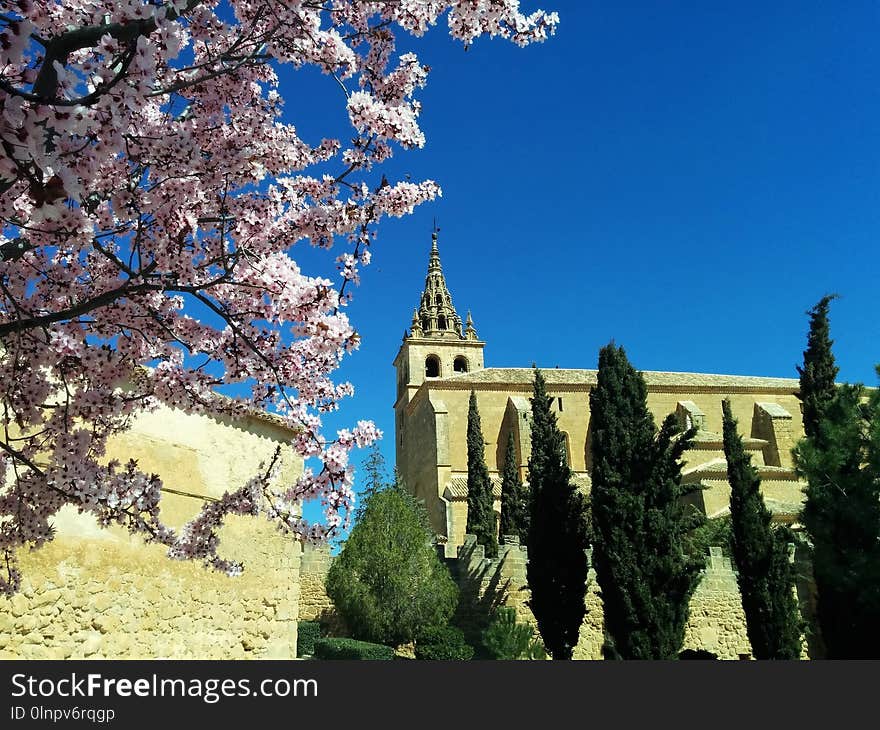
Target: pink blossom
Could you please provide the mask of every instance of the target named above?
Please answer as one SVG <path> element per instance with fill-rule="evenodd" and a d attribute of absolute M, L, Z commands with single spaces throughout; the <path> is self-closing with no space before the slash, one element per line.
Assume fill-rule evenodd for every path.
<path fill-rule="evenodd" d="M 427 83 L 428 70 L 413 53 L 395 56 L 395 34 L 422 34 L 446 14 L 451 36 L 467 44 L 481 35 L 506 37 L 521 45 L 541 41 L 556 30 L 555 13 L 521 14 L 518 0 L 400 0 L 396 2 L 271 3 L 255 0 L 216 2 L 116 0 L 8 0 L 0 17 L 0 415 L 0 592 L 14 593 L 22 579 L 14 557 L 21 546 L 37 547 L 52 539 L 51 518 L 66 503 L 168 546 L 172 558 L 195 559 L 234 575 L 242 566 L 218 553 L 217 530 L 227 514 L 264 514 L 300 540 L 321 541 L 345 528 L 354 500 L 349 452 L 382 436 L 368 421 L 327 440 L 322 434 L 321 414 L 335 410 L 354 388 L 331 379 L 343 356 L 359 347 L 360 337 L 343 309 L 369 258 L 376 225 L 384 216 L 401 216 L 442 194 L 435 181 L 367 183 L 369 170 L 400 150 L 424 145 L 417 92 Z M 284 447 L 310 464 L 295 484 L 279 484 L 272 468 L 205 508 L 178 535 L 159 520 L 162 480 L 129 464 L 106 463 L 106 439 L 126 429 L 134 416 L 160 403 L 192 413 L 238 417 L 255 408 L 276 412 L 297 435 Z M 331 138 L 310 145 L 285 118 L 278 72 L 282 65 L 317 67 L 340 92 L 353 129 L 350 145 Z M 306 242 L 320 248 L 340 247 L 338 280 L 309 275 L 296 264 L 294 249 Z M 319 499 L 327 515 L 322 524 L 308 524 L 298 515 L 305 499 Z M 220 398 L 214 391 L 218 384 L 246 383 L 250 398 Z M 309 110 L 307 100 L 296 99 L 291 108 Z"/>

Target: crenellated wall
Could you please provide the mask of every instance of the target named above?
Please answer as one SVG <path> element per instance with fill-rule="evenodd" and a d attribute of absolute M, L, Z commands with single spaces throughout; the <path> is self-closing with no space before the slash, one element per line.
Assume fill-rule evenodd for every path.
<path fill-rule="evenodd" d="M 536 626 L 536 621 L 528 605 L 530 595 L 526 571 L 529 551 L 515 538 L 503 537 L 497 558 L 486 558 L 484 547 L 477 544 L 475 536 L 466 534 L 454 557 L 446 557 L 444 547 L 438 544 L 438 553 L 447 566 L 460 591 L 459 605 L 452 622 L 463 629 L 469 641 L 476 644 L 490 621 L 494 611 L 502 606 L 515 608 L 518 622 Z M 706 652 L 718 658 L 731 660 L 752 658 L 737 579 L 729 558 L 724 555 L 720 547 L 711 547 L 704 573 L 691 601 L 682 650 Z M 303 620 L 339 620 L 322 585 L 332 560 L 327 549 L 307 549 L 302 562 L 300 610 L 299 618 Z M 573 658 L 579 660 L 602 660 L 605 631 L 602 598 L 593 567 L 587 573 L 586 612 Z M 815 625 L 815 597 L 808 559 L 802 555 L 796 559 L 798 601 L 806 626 Z M 822 656 L 821 642 L 809 633 L 804 637 L 803 659 Z M 336 624 L 335 634 L 344 635 L 344 626 Z"/>

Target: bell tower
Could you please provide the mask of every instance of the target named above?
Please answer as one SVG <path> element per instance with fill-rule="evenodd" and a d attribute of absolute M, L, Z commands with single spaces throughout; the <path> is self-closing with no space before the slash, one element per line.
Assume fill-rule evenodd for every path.
<path fill-rule="evenodd" d="M 483 369 L 483 349 L 486 343 L 479 340 L 469 311 L 464 323 L 455 308 L 443 274 L 438 245 L 438 230 L 434 228 L 426 278 L 419 305 L 413 312 L 409 329 L 405 331 L 400 349 L 393 363 L 397 373 L 397 395 L 395 405 L 399 446 L 405 408 L 424 381 L 452 378 L 459 374 Z"/>

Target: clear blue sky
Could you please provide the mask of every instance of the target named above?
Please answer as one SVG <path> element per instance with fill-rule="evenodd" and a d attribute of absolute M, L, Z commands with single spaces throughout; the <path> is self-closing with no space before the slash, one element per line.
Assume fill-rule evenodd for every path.
<path fill-rule="evenodd" d="M 486 341 L 486 366 L 595 368 L 599 348 L 613 338 L 625 347 L 636 368 L 796 377 L 808 325 L 805 311 L 827 291 L 842 295 L 832 308 L 832 331 L 841 379 L 875 384 L 873 366 L 880 361 L 880 307 L 878 303 L 880 208 L 880 6 L 874 1 L 818 2 L 811 0 L 731 3 L 614 1 L 537 3 L 523 0 L 523 8 L 558 10 L 561 20 L 557 35 L 541 45 L 521 49 L 500 40 L 479 42 L 466 52 L 439 27 L 420 41 L 406 41 L 432 69 L 422 100 L 426 148 L 400 154 L 384 171 L 393 179 L 409 172 L 414 179 L 433 178 L 443 186 L 443 198 L 405 219 L 385 221 L 349 313 L 363 336 L 363 345 L 340 372 L 358 391 L 328 423 L 333 429 L 370 417 L 387 433 L 382 452 L 393 466 L 394 357 L 424 283 L 433 217 L 438 218 L 442 260 L 455 305 L 462 316 L 471 308 L 479 335 Z M 348 136 L 338 89 L 317 73 L 295 72 L 285 81 L 286 110 L 307 140 L 316 141 L 331 129 Z"/>

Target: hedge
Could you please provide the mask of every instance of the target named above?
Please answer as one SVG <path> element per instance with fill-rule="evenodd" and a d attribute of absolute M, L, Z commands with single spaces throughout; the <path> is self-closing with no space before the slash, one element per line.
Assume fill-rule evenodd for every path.
<path fill-rule="evenodd" d="M 473 658 L 474 650 L 466 641 L 463 632 L 455 627 L 449 625 L 436 627 L 423 631 L 416 643 L 415 650 L 415 659 L 426 660 L 469 660 Z"/>
<path fill-rule="evenodd" d="M 315 643 L 322 637 L 322 631 L 320 623 L 313 621 L 299 621 L 297 627 L 297 657 L 313 655 L 314 653 Z"/>
<path fill-rule="evenodd" d="M 394 656 L 393 648 L 385 645 L 372 643 L 345 638 L 323 638 L 315 642 L 313 655 L 314 659 L 333 660 L 392 660 Z"/>

